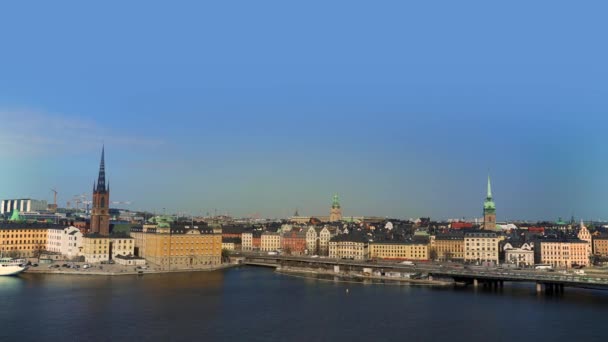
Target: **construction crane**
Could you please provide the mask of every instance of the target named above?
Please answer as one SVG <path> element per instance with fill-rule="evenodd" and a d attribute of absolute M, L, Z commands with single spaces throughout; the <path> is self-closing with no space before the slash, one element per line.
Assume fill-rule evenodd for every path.
<path fill-rule="evenodd" d="M 53 210 L 57 210 L 57 198 L 58 190 L 57 192 L 56 188 L 52 188 L 50 189 L 54 194 Z"/>

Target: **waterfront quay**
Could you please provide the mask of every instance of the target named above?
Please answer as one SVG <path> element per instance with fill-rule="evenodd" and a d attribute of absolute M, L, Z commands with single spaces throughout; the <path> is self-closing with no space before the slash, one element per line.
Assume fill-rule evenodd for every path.
<path fill-rule="evenodd" d="M 332 271 L 336 274 L 362 274 L 375 272 L 376 274 L 399 273 L 415 274 L 420 273 L 424 274 L 430 279 L 452 279 L 454 283 L 466 285 L 502 288 L 505 282 L 512 282 L 531 283 L 535 284 L 537 292 L 563 292 L 565 287 L 573 287 L 608 290 L 608 272 L 601 272 L 597 271 L 587 275 L 580 275 L 566 272 L 514 269 L 508 269 L 497 267 L 476 267 L 453 263 L 427 263 L 407 264 L 373 261 L 361 261 L 319 258 L 284 256 L 273 256 L 249 253 L 251 254 L 244 254 L 241 260 L 243 264 L 281 268 L 293 268 L 313 270 L 319 270 L 323 272 Z"/>

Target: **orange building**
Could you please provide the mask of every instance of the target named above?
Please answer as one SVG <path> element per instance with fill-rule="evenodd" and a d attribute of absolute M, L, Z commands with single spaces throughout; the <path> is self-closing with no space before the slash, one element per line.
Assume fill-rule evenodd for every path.
<path fill-rule="evenodd" d="M 306 232 L 300 231 L 296 232 L 294 231 L 290 231 L 283 234 L 281 241 L 281 245 L 284 252 L 286 253 L 298 255 L 304 254 L 307 248 Z"/>
<path fill-rule="evenodd" d="M 206 268 L 221 265 L 222 233 L 215 233 L 212 229 L 200 228 L 196 225 L 181 225 L 170 227 L 166 222 L 154 226 L 148 225 L 131 229 L 131 235 L 134 239 L 138 256 L 145 258 L 147 262 L 162 269 L 185 269 Z"/>
<path fill-rule="evenodd" d="M 588 246 L 587 242 L 579 239 L 552 239 L 548 240 L 540 240 L 538 250 L 535 243 L 535 250 L 537 255 L 535 262 L 543 264 L 549 264 L 555 267 L 571 267 L 576 265 L 583 266 L 589 266 L 589 261 Z"/>

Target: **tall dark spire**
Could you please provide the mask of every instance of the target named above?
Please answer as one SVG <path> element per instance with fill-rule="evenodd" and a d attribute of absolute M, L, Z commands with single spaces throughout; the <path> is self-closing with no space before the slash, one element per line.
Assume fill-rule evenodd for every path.
<path fill-rule="evenodd" d="M 104 192 L 106 191 L 105 178 L 105 165 L 104 158 L 105 146 L 102 146 L 101 162 L 100 163 L 99 174 L 97 184 L 96 191 L 100 192 Z"/>

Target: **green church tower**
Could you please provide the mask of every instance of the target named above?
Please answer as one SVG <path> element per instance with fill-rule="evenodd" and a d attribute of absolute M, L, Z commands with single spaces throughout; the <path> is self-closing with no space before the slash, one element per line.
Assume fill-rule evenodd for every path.
<path fill-rule="evenodd" d="M 490 176 L 488 174 L 487 192 L 487 196 L 485 201 L 483 210 L 484 214 L 484 229 L 491 230 L 496 229 L 496 207 L 492 197 L 491 184 Z"/>

